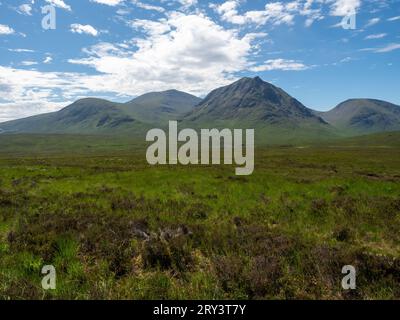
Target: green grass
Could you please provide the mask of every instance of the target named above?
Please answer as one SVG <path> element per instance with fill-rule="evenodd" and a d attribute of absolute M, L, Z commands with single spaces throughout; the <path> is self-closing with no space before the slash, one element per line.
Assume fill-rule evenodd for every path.
<path fill-rule="evenodd" d="M 4 135 L 0 143 L 5 148 L 0 151 L 0 297 L 4 299 L 321 299 L 400 299 L 400 148 L 392 145 L 385 148 L 345 143 L 320 147 L 265 147 L 256 149 L 256 169 L 251 177 L 236 177 L 233 166 L 153 167 L 146 164 L 144 150 L 127 139 L 118 143 L 113 140 L 74 136 L 50 137 L 44 142 L 43 137 L 12 136 L 20 145 L 5 141 Z M 341 268 L 349 263 L 358 269 L 357 290 L 349 293 L 341 289 Z M 52 291 L 41 290 L 41 266 L 53 264 L 57 271 L 57 289 Z M 67 145 L 59 145 L 63 138 Z"/>

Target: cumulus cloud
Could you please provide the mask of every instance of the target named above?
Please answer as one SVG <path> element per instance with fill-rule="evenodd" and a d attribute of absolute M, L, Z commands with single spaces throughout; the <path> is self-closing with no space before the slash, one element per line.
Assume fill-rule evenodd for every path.
<path fill-rule="evenodd" d="M 167 32 L 171 31 L 171 26 L 163 19 L 159 21 L 146 20 L 142 19 L 135 19 L 137 20 L 128 21 L 128 25 L 135 29 L 143 30 L 146 33 L 150 35 L 160 35 Z"/>
<path fill-rule="evenodd" d="M 0 35 L 7 35 L 14 34 L 15 32 L 12 28 L 6 25 L 0 24 Z"/>
<path fill-rule="evenodd" d="M 62 0 L 45 0 L 47 3 L 56 7 L 69 11 L 71 11 L 71 7 Z"/>
<path fill-rule="evenodd" d="M 70 27 L 70 31 L 74 33 L 83 34 L 87 34 L 93 36 L 98 36 L 99 32 L 93 27 L 91 25 L 73 24 Z"/>
<path fill-rule="evenodd" d="M 124 94 L 136 94 L 145 92 L 156 88 L 160 90 L 174 88 L 189 91 L 195 94 L 203 94 L 218 85 L 224 85 L 234 79 L 234 73 L 246 69 L 249 65 L 249 56 L 253 49 L 252 43 L 259 34 L 250 34 L 240 37 L 236 31 L 223 28 L 204 15 L 187 15 L 180 13 L 171 13 L 167 19 L 162 19 L 156 22 L 147 20 L 136 20 L 131 22 L 132 27 L 143 29 L 145 37 L 134 39 L 127 45 L 119 46 L 107 43 L 100 44 L 84 51 L 89 57 L 78 59 L 70 59 L 70 63 L 85 65 L 89 66 L 101 73 L 115 79 L 116 86 L 112 89 Z"/>
<path fill-rule="evenodd" d="M 165 90 L 173 88 L 199 95 L 205 94 L 216 87 L 225 85 L 237 79 L 236 73 L 248 69 L 252 66 L 251 57 L 257 37 L 265 37 L 264 33 L 251 33 L 241 36 L 236 29 L 225 29 L 204 15 L 193 15 L 174 12 L 155 24 L 145 20 L 132 21 L 131 26 L 141 31 L 142 36 L 120 43 L 100 43 L 83 50 L 83 57 L 68 60 L 70 63 L 91 66 L 97 73 L 93 75 L 81 73 L 45 72 L 0 66 L 0 107 L 1 111 L 17 108 L 8 119 L 56 110 L 78 98 L 88 96 L 111 95 L 129 98 L 147 92 L 157 90 Z M 0 117 L 0 121 L 7 119 L 4 112 Z M 44 62 L 51 62 L 48 58 Z"/>
<path fill-rule="evenodd" d="M 221 21 L 233 23 L 225 28 L 226 24 L 218 23 L 199 11 L 191 15 L 188 10 L 179 10 L 186 12 L 168 12 L 157 6 L 148 5 L 149 1 L 129 1 L 129 3 L 146 10 L 152 10 L 151 15 L 162 12 L 164 18 L 155 20 L 137 19 L 128 21 L 126 16 L 121 18 L 130 27 L 134 29 L 135 38 L 115 43 L 102 42 L 82 50 L 81 55 L 73 56 L 68 61 L 72 64 L 82 65 L 92 68 L 95 74 L 59 72 L 43 72 L 29 68 L 17 68 L 0 66 L 0 121 L 50 111 L 54 111 L 81 97 L 107 95 L 123 97 L 130 97 L 154 90 L 165 90 L 173 88 L 199 95 L 204 95 L 216 87 L 225 85 L 237 79 L 238 74 L 246 71 L 259 72 L 275 70 L 292 71 L 306 70 L 310 67 L 298 60 L 278 59 L 267 60 L 258 65 L 253 60 L 258 49 L 259 38 L 265 41 L 268 36 L 264 33 L 246 33 L 247 28 L 239 28 L 245 24 L 263 25 L 269 23 L 273 25 L 291 25 L 297 15 L 304 18 L 306 26 L 310 26 L 314 21 L 324 19 L 320 5 L 327 4 L 330 8 L 340 1 L 326 0 L 295 0 L 288 2 L 270 1 L 258 11 L 241 12 L 240 1 L 226 1 L 222 4 L 213 6 Z M 71 32 L 98 36 L 100 32 L 90 25 L 72 24 L 70 28 Z M 134 10 L 123 5 L 126 1 L 118 0 L 90 0 L 94 3 L 112 6 L 116 9 Z M 198 2 L 194 0 L 164 0 L 163 4 L 177 4 L 185 8 L 189 8 Z M 45 1 L 71 12 L 71 7 L 63 0 L 47 0 Z M 15 32 L 8 26 L 0 25 L 0 34 L 10 34 Z M 40 64 L 53 62 L 49 52 L 39 60 Z M 21 63 L 27 66 L 34 66 L 35 61 L 26 60 Z M 396 50 L 396 45 L 386 48 L 379 48 L 375 50 Z M 18 52 L 29 52 L 22 49 L 9 49 Z M 7 113 L 3 110 L 13 110 L 13 112 Z"/>
<path fill-rule="evenodd" d="M 63 106 L 64 108 L 66 104 L 72 102 L 50 102 L 46 101 L 45 96 L 43 98 L 39 98 L 39 96 L 36 96 L 38 100 L 34 100 L 22 102 L 14 103 L 0 103 L 0 123 L 16 119 L 23 118 L 31 116 L 60 110 Z"/>
<path fill-rule="evenodd" d="M 334 0 L 329 2 L 333 2 L 331 6 L 331 15 L 336 16 L 347 16 L 347 15 L 356 13 L 361 6 L 361 0 Z"/>
<path fill-rule="evenodd" d="M 28 116 L 41 113 L 49 112 L 58 110 L 65 106 L 78 97 L 86 97 L 90 91 L 97 92 L 110 92 L 107 88 L 108 84 L 103 81 L 112 81 L 106 77 L 96 76 L 89 76 L 77 73 L 46 72 L 42 72 L 35 70 L 27 70 L 9 67 L 0 66 L 0 122 Z"/>

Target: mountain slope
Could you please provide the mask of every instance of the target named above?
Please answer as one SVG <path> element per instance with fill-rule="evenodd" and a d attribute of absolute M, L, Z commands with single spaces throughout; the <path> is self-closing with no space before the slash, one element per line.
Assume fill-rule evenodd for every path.
<path fill-rule="evenodd" d="M 198 127 L 208 127 L 256 128 L 256 140 L 260 143 L 274 144 L 287 143 L 296 143 L 300 141 L 318 140 L 328 138 L 334 135 L 334 129 L 298 101 L 281 89 L 258 78 L 244 78 L 230 85 L 214 90 L 195 108 L 193 112 L 184 118 L 184 125 Z"/>
<path fill-rule="evenodd" d="M 57 112 L 35 116 L 23 119 L 15 120 L 0 124 L 0 132 L 29 133 L 65 133 L 88 134 L 120 134 L 126 132 L 143 132 L 151 126 L 148 124 L 159 125 L 164 125 L 170 120 L 177 120 L 187 113 L 193 110 L 194 106 L 199 103 L 201 99 L 186 93 L 173 90 L 168 91 L 149 93 L 139 97 L 125 104 L 112 102 L 101 99 L 90 98 L 79 100 L 63 109 Z"/>
<path fill-rule="evenodd" d="M 351 99 L 340 104 L 331 111 L 319 114 L 323 119 L 343 132 L 351 134 L 365 134 L 369 133 L 393 131 L 400 130 L 400 106 L 389 103 L 384 101 L 371 99 Z"/>
<path fill-rule="evenodd" d="M 130 116 L 120 110 L 120 104 L 101 99 L 87 98 L 78 101 L 57 112 L 45 114 L 7 122 L 0 125 L 1 129 L 6 132 L 25 133 L 89 133 L 114 133 L 128 130 L 135 125 L 139 127 L 144 126 Z"/>
<path fill-rule="evenodd" d="M 174 90 L 149 93 L 139 97 L 127 103 L 116 103 L 100 99 L 89 98 L 80 100 L 57 112 L 7 122 L 0 124 L 0 133 L 32 133 L 47 134 L 51 133 L 80 134 L 96 134 L 119 135 L 127 133 L 143 137 L 146 131 L 155 127 L 166 128 L 169 120 L 180 120 L 180 127 L 196 128 L 256 128 L 256 139 L 258 143 L 275 144 L 293 144 L 327 140 L 339 136 L 350 136 L 380 132 L 400 130 L 400 107 L 383 101 L 366 99 L 358 99 L 348 100 L 329 112 L 319 113 L 309 109 L 281 89 L 256 77 L 257 78 L 244 78 L 230 85 L 214 90 L 203 100 L 191 95 Z"/>
<path fill-rule="evenodd" d="M 175 90 L 170 90 L 162 92 L 155 92 L 144 94 L 121 106 L 121 109 L 129 115 L 142 122 L 156 124 L 164 124 L 171 120 L 179 120 L 186 114 L 192 111 L 194 107 L 201 102 L 201 99 L 189 94 Z"/>
<path fill-rule="evenodd" d="M 304 122 L 310 122 L 319 125 L 323 125 L 324 121 L 315 115 L 298 101 L 290 96 L 281 89 L 256 77 L 257 78 L 244 78 L 230 85 L 212 91 L 196 108 L 192 113 L 184 119 L 192 121 L 212 121 L 221 120 L 258 123 L 267 124 L 281 124 L 300 125 Z"/>

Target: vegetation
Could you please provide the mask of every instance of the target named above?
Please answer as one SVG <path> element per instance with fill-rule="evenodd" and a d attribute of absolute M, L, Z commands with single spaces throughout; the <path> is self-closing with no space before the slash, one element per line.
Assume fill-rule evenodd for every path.
<path fill-rule="evenodd" d="M 0 299 L 305 299 L 400 299 L 400 149 L 395 146 L 358 146 L 355 139 L 342 144 L 308 147 L 265 147 L 257 149 L 255 174 L 248 177 L 236 177 L 232 166 L 151 167 L 146 164 L 144 152 L 126 139 L 119 142 L 106 138 L 100 143 L 98 138 L 66 136 L 47 137 L 46 144 L 42 137 L 16 136 L 0 136 Z M 44 291 L 41 287 L 41 267 L 53 264 L 57 271 L 57 290 Z M 354 265 L 358 271 L 356 291 L 343 291 L 341 268 L 346 265 Z"/>
<path fill-rule="evenodd" d="M 175 90 L 147 93 L 126 103 L 116 103 L 101 99 L 91 98 L 82 99 L 56 112 L 0 123 L 0 133 L 39 134 L 114 135 L 136 137 L 144 137 L 150 128 L 168 128 L 168 121 L 179 120 L 182 127 L 195 128 L 256 128 L 256 139 L 259 144 L 296 144 L 306 141 L 315 143 L 330 141 L 339 138 L 400 130 L 400 107 L 385 101 L 369 99 L 355 99 L 347 100 L 328 112 L 318 112 L 308 108 L 281 89 L 259 78 L 254 78 L 243 78 L 227 86 L 214 90 L 203 99 Z"/>

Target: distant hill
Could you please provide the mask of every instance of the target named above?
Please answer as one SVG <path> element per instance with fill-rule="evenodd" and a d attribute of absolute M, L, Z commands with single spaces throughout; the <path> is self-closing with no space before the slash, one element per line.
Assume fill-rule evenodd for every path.
<path fill-rule="evenodd" d="M 63 109 L 57 112 L 11 121 L 0 124 L 1 132 L 26 133 L 66 133 L 71 134 L 75 133 L 80 134 L 121 134 L 125 132 L 142 132 L 150 127 L 150 124 L 155 125 L 165 125 L 170 120 L 178 120 L 193 109 L 195 105 L 201 101 L 201 99 L 185 93 L 174 90 L 163 92 L 149 93 L 139 97 L 127 103 L 116 103 L 101 99 L 90 98 L 79 100 Z"/>
<path fill-rule="evenodd" d="M 140 122 L 120 110 L 121 104 L 111 102 L 106 100 L 91 98 L 88 98 L 79 100 L 63 109 L 57 112 L 50 113 L 2 123 L 0 126 L 4 132 L 25 133 L 75 133 L 84 134 L 99 133 L 110 134 L 128 130 L 134 126 L 139 127 L 145 127 Z"/>
<path fill-rule="evenodd" d="M 214 90 L 202 100 L 192 95 L 175 90 L 147 93 L 126 103 L 116 103 L 100 99 L 90 98 L 78 100 L 60 111 L 2 123 L 0 125 L 0 134 L 14 133 L 108 135 L 124 135 L 144 137 L 148 129 L 157 127 L 166 128 L 169 120 L 177 120 L 181 122 L 180 127 L 198 128 L 256 128 L 256 139 L 259 144 L 295 144 L 303 142 L 332 141 L 337 137 L 353 136 L 379 132 L 400 131 L 400 107 L 384 101 L 365 99 L 355 99 L 344 102 L 329 112 L 317 112 L 309 109 L 281 89 L 259 78 L 254 78 L 243 78 L 227 86 Z"/>
<path fill-rule="evenodd" d="M 380 132 L 396 131 L 400 129 L 400 106 L 387 102 L 379 100 L 367 99 L 351 99 L 340 104 L 331 111 L 319 114 L 324 120 L 338 129 L 345 135 L 356 135 Z"/>
<path fill-rule="evenodd" d="M 127 103 L 121 106 L 121 109 L 134 118 L 146 123 L 157 124 L 164 124 L 171 120 L 179 120 L 186 114 L 192 111 L 194 107 L 201 102 L 201 99 L 193 95 L 175 90 L 167 90 L 169 91 L 148 93 L 138 97 Z"/>

